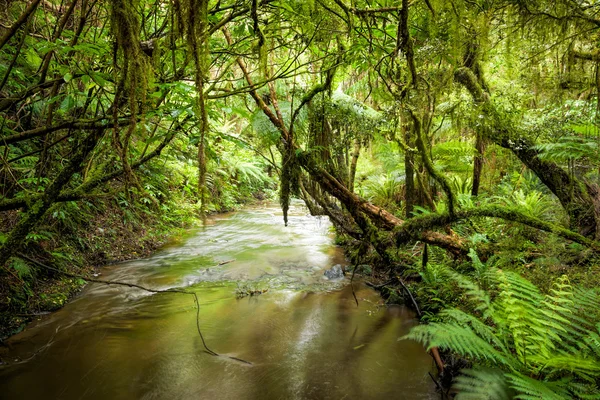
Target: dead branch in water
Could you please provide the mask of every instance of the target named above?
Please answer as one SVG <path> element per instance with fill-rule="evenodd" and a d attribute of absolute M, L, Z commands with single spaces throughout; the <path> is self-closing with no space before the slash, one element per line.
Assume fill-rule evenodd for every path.
<path fill-rule="evenodd" d="M 147 288 L 137 284 L 118 281 L 104 280 L 96 279 L 77 274 L 66 272 L 44 264 L 21 253 L 17 253 L 18 257 L 22 258 L 42 268 L 67 276 L 80 279 L 90 283 L 99 283 L 109 285 L 117 285 L 140 289 L 141 290 L 152 293 L 174 293 L 185 294 L 193 296 L 196 310 L 196 323 L 197 331 L 199 335 L 206 352 L 211 355 L 216 356 L 222 356 L 208 347 L 200 327 L 200 308 L 198 296 L 195 292 L 189 291 L 183 289 L 173 288 L 163 290 Z M 224 356 L 225 357 L 251 365 L 251 362 L 236 357 Z"/>

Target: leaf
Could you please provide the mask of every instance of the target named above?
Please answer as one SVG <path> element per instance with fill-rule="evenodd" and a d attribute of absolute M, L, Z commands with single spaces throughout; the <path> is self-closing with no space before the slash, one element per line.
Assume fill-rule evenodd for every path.
<path fill-rule="evenodd" d="M 31 275 L 31 270 L 27 263 L 21 259 L 19 258 L 12 258 L 11 260 L 10 267 L 15 270 L 15 271 L 20 278 L 22 278 L 27 277 Z"/>
<path fill-rule="evenodd" d="M 75 107 L 77 103 L 75 98 L 73 95 L 69 94 L 64 99 L 61 103 L 60 105 L 60 109 L 64 112 L 68 112 Z"/>

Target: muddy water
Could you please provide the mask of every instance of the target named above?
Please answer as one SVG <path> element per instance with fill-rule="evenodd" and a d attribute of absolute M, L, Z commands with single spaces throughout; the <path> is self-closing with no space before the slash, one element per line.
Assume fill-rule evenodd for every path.
<path fill-rule="evenodd" d="M 196 330 L 195 308 L 191 296 L 174 294 L 151 294 L 135 289 L 94 284 L 87 287 L 80 295 L 61 310 L 38 321 L 10 340 L 8 358 L 13 364 L 0 366 L 0 399 L 422 399 L 437 398 L 428 373 L 432 367 L 431 359 L 417 343 L 396 340 L 416 323 L 413 314 L 403 307 L 384 307 L 376 293 L 361 283 L 355 284 L 359 307 L 355 303 L 348 280 L 327 281 L 322 272 L 336 263 L 345 264 L 343 254 L 332 243 L 329 221 L 306 216 L 304 209 L 296 204 L 287 228 L 283 226 L 281 215 L 276 206 L 262 206 L 210 219 L 205 227 L 193 231 L 178 243 L 168 246 L 150 258 L 103 268 L 101 278 L 131 282 L 157 289 L 185 287 L 198 293 L 201 308 L 200 321 L 208 345 L 217 352 L 250 361 L 252 366 L 227 358 L 208 355 L 204 350 Z M 236 299 L 235 293 L 238 286 L 267 292 L 259 296 Z"/>

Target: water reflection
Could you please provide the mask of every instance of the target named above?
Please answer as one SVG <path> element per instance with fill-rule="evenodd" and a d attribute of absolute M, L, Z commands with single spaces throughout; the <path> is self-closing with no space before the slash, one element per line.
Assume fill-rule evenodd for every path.
<path fill-rule="evenodd" d="M 298 207 L 292 215 L 289 228 L 284 228 L 276 207 L 265 207 L 214 218 L 207 227 L 193 232 L 180 244 L 166 248 L 152 258 L 109 267 L 104 272 L 105 278 L 135 282 L 155 288 L 185 286 L 197 292 L 201 302 L 201 324 L 208 343 L 218 352 L 252 361 L 250 366 L 222 357 L 212 357 L 205 353 L 195 328 L 195 310 L 191 296 L 168 294 L 149 294 L 133 289 L 94 285 L 60 311 L 45 318 L 10 340 L 10 356 L 14 359 L 25 358 L 45 344 L 52 343 L 29 362 L 0 368 L 0 397 L 10 399 L 58 398 L 67 399 L 326 399 L 435 398 L 435 391 L 427 375 L 432 361 L 418 344 L 396 340 L 415 322 L 412 314 L 402 307 L 383 308 L 377 294 L 362 284 L 355 285 L 359 304 L 357 308 L 348 282 L 329 282 L 322 277 L 323 270 L 344 260 L 342 254 L 332 245 L 327 221 L 308 217 Z M 234 292 L 239 281 L 272 289 L 260 296 L 236 300 Z M 223 265 L 218 263 L 232 259 L 236 261 Z"/>

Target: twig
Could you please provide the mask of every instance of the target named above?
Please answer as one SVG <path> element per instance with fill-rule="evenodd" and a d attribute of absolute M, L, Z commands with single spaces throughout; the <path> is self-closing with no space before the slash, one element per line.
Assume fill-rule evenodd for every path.
<path fill-rule="evenodd" d="M 380 289 L 393 283 L 393 279 L 382 284 L 376 285 L 370 282 L 366 281 L 365 282 L 366 285 L 371 287 L 374 289 Z"/>
<path fill-rule="evenodd" d="M 211 355 L 216 356 L 221 356 L 221 355 L 210 349 L 207 345 L 201 330 L 200 323 L 200 307 L 197 293 L 181 289 L 173 288 L 164 290 L 152 289 L 131 283 L 116 281 L 94 279 L 77 274 L 69 273 L 44 264 L 21 253 L 17 253 L 18 257 L 22 258 L 45 269 L 53 271 L 63 275 L 84 280 L 91 283 L 99 283 L 109 285 L 120 285 L 143 290 L 152 293 L 177 293 L 191 295 L 194 297 L 194 302 L 196 309 L 196 323 L 197 331 L 200 337 L 206 352 Z M 231 359 L 239 361 L 251 365 L 251 362 L 234 357 L 226 356 Z"/>
<path fill-rule="evenodd" d="M 359 266 L 357 265 L 355 265 L 353 269 L 353 270 L 350 282 L 351 284 L 352 293 L 356 303 L 357 307 L 359 306 L 359 301 L 358 303 L 357 297 L 354 290 L 353 281 L 357 267 Z"/>
<path fill-rule="evenodd" d="M 404 283 L 402 279 L 398 276 L 396 276 L 396 278 L 399 282 L 403 288 L 409 296 L 414 306 L 419 317 L 419 318 L 422 317 L 422 314 L 415 299 L 410 291 Z"/>
<path fill-rule="evenodd" d="M 439 389 L 443 399 L 447 399 L 448 397 L 448 395 L 445 391 L 444 393 L 444 389 L 437 379 L 430 373 L 432 372 L 428 372 L 429 375 L 433 381 L 436 385 L 438 389 Z"/>

